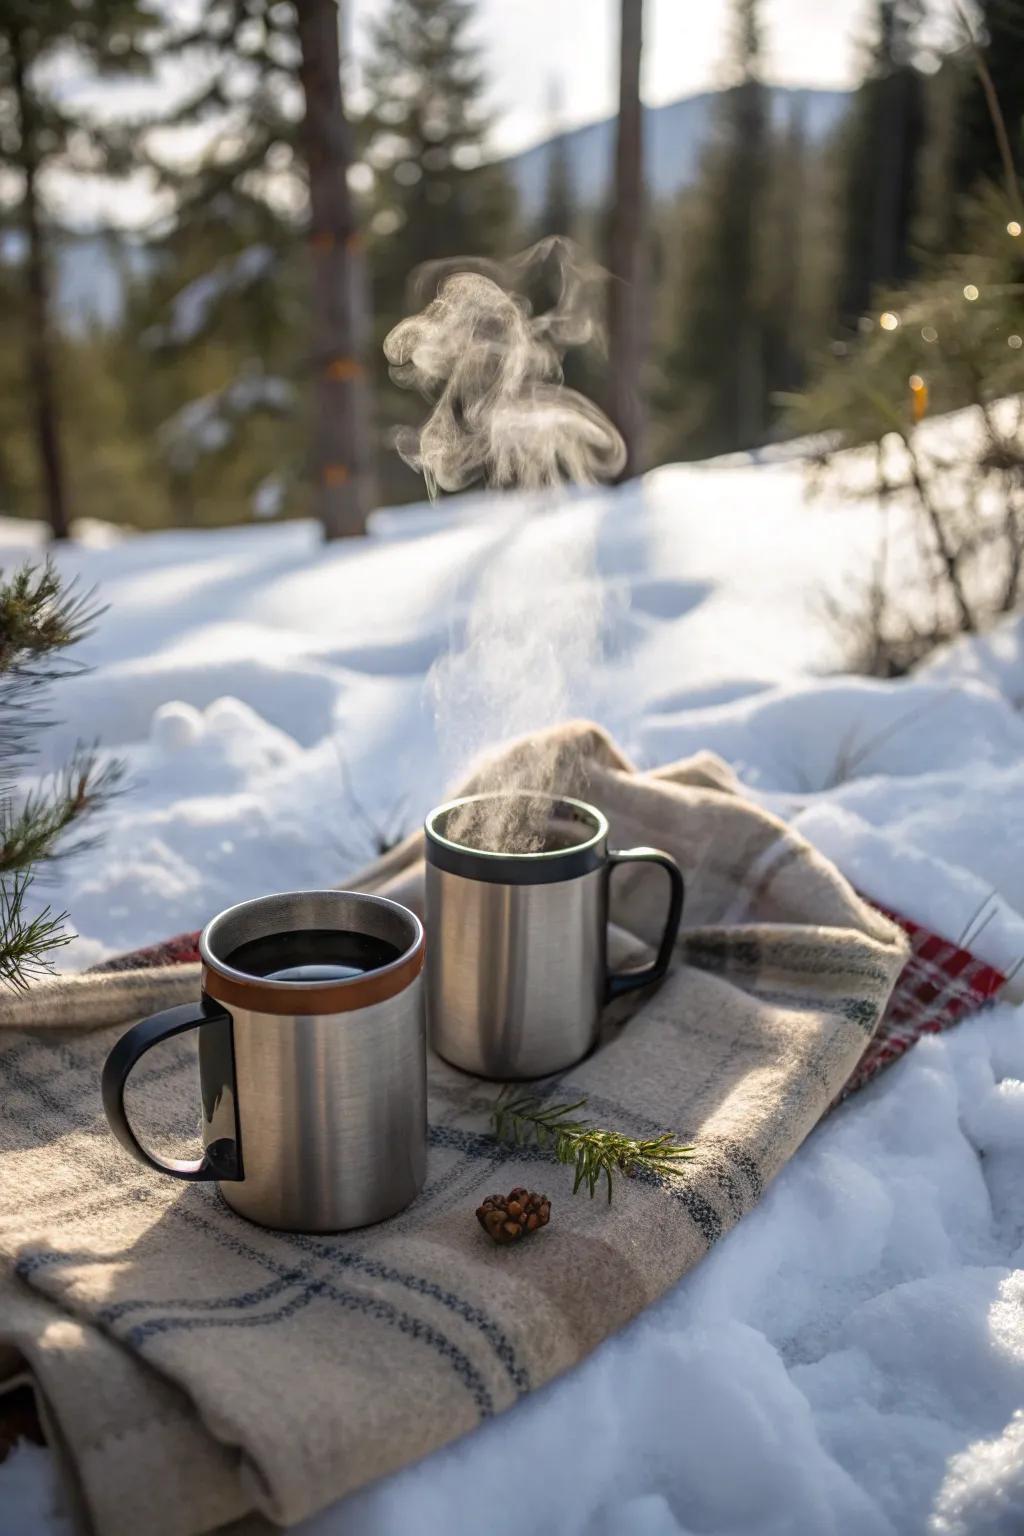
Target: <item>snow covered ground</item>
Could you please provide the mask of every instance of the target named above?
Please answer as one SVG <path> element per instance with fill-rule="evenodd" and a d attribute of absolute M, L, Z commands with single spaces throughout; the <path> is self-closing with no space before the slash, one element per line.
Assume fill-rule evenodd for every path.
<path fill-rule="evenodd" d="M 635 487 L 550 500 L 484 498 L 378 517 L 368 539 L 324 551 L 309 524 L 121 539 L 94 528 L 60 560 L 112 606 L 83 652 L 96 670 L 61 687 L 45 757 L 55 765 L 76 737 L 94 737 L 128 759 L 135 783 L 108 818 L 102 847 L 59 868 L 49 898 L 67 907 L 80 934 L 68 956 L 76 967 L 198 924 L 225 904 L 273 888 L 337 882 L 374 852 L 374 838 L 410 829 L 481 746 L 572 712 L 595 716 L 644 764 L 709 746 L 731 761 L 750 790 L 799 825 L 864 889 L 1009 970 L 1024 953 L 1024 659 L 1015 630 L 950 653 L 913 681 L 885 684 L 822 676 L 839 658 L 821 614 L 821 585 L 843 588 L 866 566 L 880 514 L 865 504 L 806 506 L 798 463 L 663 468 Z M 1007 1002 L 916 1050 L 819 1129 L 750 1217 L 683 1283 L 583 1365 L 472 1437 L 306 1523 L 305 1536 L 534 1532 L 573 1536 L 1003 1534 L 1024 1530 L 1024 1302 L 1024 1042 L 1020 1012 Z M 26 1447 L 0 1470 L 0 1534 L 57 1530 L 48 1455 Z M 11 561 L 37 538 L 24 524 L 0 523 L 0 564 Z M 494 1499 L 510 1468 L 530 1468 L 510 1499 Z"/>
<path fill-rule="evenodd" d="M 46 737 L 47 763 L 57 764 L 77 739 L 101 735 L 104 746 L 128 759 L 137 787 L 118 804 L 100 855 L 60 868 L 52 898 L 68 907 L 82 936 L 69 960 L 77 966 L 196 924 L 224 904 L 277 885 L 339 880 L 373 853 L 373 832 L 413 828 L 477 748 L 572 712 L 595 714 L 638 754 L 671 752 L 670 725 L 686 707 L 744 696 L 836 660 L 830 639 L 813 620 L 820 579 L 838 549 L 859 565 L 871 543 L 873 517 L 858 505 L 800 513 L 801 470 L 794 466 L 745 470 L 665 468 L 625 491 L 577 494 L 565 500 L 479 498 L 420 510 L 380 513 L 369 539 L 324 549 L 310 523 L 112 539 L 100 528 L 60 561 L 111 606 L 93 638 L 80 651 L 96 670 L 62 689 L 55 709 L 65 723 Z M 33 534 L 25 525 L 0 521 L 0 560 L 9 561 Z"/>

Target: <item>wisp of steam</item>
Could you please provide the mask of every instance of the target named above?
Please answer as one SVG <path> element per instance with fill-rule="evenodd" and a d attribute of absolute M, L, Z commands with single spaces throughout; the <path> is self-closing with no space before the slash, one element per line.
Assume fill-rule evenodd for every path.
<path fill-rule="evenodd" d="M 595 339 L 594 293 L 604 276 L 566 240 L 551 236 L 505 263 L 478 260 L 432 263 L 420 269 L 415 282 L 420 296 L 436 292 L 420 313 L 396 325 L 383 343 L 392 379 L 403 388 L 417 389 L 433 406 L 423 427 L 398 433 L 397 449 L 408 464 L 423 473 L 430 493 L 459 490 L 481 479 L 489 486 L 533 488 L 610 479 L 622 468 L 626 454 L 621 435 L 595 404 L 563 383 L 562 361 L 567 348 Z M 558 293 L 553 307 L 535 315 L 521 289 L 542 270 L 553 273 Z"/>
<path fill-rule="evenodd" d="M 609 479 L 621 469 L 626 455 L 620 434 L 595 404 L 562 382 L 565 349 L 602 339 L 595 313 L 606 275 L 567 241 L 552 236 L 504 263 L 475 259 L 429 264 L 417 272 L 413 291 L 422 310 L 394 328 L 384 343 L 394 382 L 422 393 L 433 407 L 422 427 L 398 432 L 396 443 L 402 458 L 423 474 L 431 496 L 481 482 L 490 487 L 537 489 Z M 440 743 L 453 771 L 496 742 L 563 720 L 597 672 L 604 590 L 595 568 L 591 525 L 550 518 L 532 521 L 519 503 L 501 515 L 501 527 L 466 620 L 464 642 L 438 661 L 431 674 Z M 483 815 L 474 807 L 449 824 L 449 835 L 476 847 L 528 853 L 545 845 L 544 811 L 517 798 L 521 790 L 561 793 L 568 764 L 553 749 L 549 760 L 531 753 L 519 768 L 483 785 L 504 797 Z M 552 307 L 535 312 L 522 289 L 545 280 L 555 296 Z"/>

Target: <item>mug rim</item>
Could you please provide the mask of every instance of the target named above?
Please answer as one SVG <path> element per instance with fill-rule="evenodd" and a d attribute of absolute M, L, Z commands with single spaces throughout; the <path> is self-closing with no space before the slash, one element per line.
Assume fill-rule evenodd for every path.
<path fill-rule="evenodd" d="M 360 1010 L 398 995 L 418 976 L 423 967 L 425 947 L 424 927 L 417 915 L 401 903 L 377 894 L 334 888 L 271 892 L 227 907 L 207 921 L 199 937 L 198 948 L 202 964 L 201 991 L 222 1003 L 262 1013 L 320 1015 Z M 285 901 L 289 898 L 344 897 L 393 912 L 409 925 L 413 937 L 394 961 L 352 977 L 302 983 L 256 976 L 230 965 L 218 956 L 210 943 L 216 927 L 224 921 L 272 902 Z"/>
<path fill-rule="evenodd" d="M 440 804 L 428 813 L 424 823 L 427 862 L 444 871 L 467 878 L 502 884 L 534 884 L 559 882 L 590 873 L 604 865 L 609 828 L 607 818 L 596 806 L 579 798 L 537 791 L 517 790 L 512 792 L 493 791 L 461 796 Z M 438 829 L 437 822 L 458 807 L 513 797 L 544 802 L 552 807 L 565 806 L 583 815 L 594 826 L 590 836 L 566 848 L 521 853 L 473 848 L 448 837 Z"/>

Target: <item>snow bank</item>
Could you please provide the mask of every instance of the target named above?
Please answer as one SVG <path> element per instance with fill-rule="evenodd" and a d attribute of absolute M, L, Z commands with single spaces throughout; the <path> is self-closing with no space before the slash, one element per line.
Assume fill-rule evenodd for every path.
<path fill-rule="evenodd" d="M 741 701 L 836 663 L 835 642 L 817 613 L 820 573 L 838 549 L 856 560 L 870 544 L 872 520 L 862 507 L 804 510 L 800 469 L 779 466 L 760 469 L 666 468 L 619 492 L 465 498 L 453 504 L 377 515 L 370 537 L 325 548 L 310 523 L 100 540 L 95 534 L 60 555 L 65 569 L 98 588 L 110 611 L 82 652 L 95 670 L 59 691 L 60 726 L 48 734 L 41 766 L 56 766 L 77 739 L 95 737 L 128 760 L 136 785 L 108 818 L 106 845 L 94 856 L 58 868 L 52 899 L 67 906 L 82 936 L 67 958 L 75 966 L 197 924 L 221 905 L 276 885 L 336 882 L 371 855 L 379 838 L 414 826 L 478 746 L 507 730 L 543 725 L 565 713 L 597 713 L 631 750 L 647 760 L 684 749 L 686 706 Z M 444 743 L 439 743 L 430 673 L 440 659 L 463 644 L 482 585 L 524 638 L 527 663 L 497 704 L 476 694 L 449 700 Z M 551 695 L 531 680 L 550 647 L 550 615 L 560 605 L 569 568 L 587 600 L 582 661 Z M 37 540 L 27 525 L 0 521 L 0 560 L 8 562 Z M 242 701 L 231 730 L 216 728 L 208 713 L 223 697 Z M 575 618 L 558 638 L 572 646 Z"/>
<path fill-rule="evenodd" d="M 891 1536 L 895 1533 L 1006 1536 L 1019 1532 L 1023 1490 L 1020 1405 L 1024 1391 L 1024 1196 L 1015 1173 L 1024 1147 L 1024 1045 L 1018 1014 L 1002 1006 L 942 1037 L 927 1041 L 823 1125 L 771 1187 L 763 1203 L 685 1281 L 580 1367 L 473 1436 L 300 1527 L 307 1536 L 379 1536 L 402 1528 L 436 1536 L 453 1530 L 512 1536 L 526 1530 L 572 1536 L 682 1536 L 689 1532 L 787 1536 Z M 510 1468 L 530 1471 L 515 1477 L 515 1499 L 494 1499 Z M 998 1149 L 986 1128 L 1000 1120 Z"/>
<path fill-rule="evenodd" d="M 793 823 L 828 855 L 866 895 L 969 947 L 1007 974 L 1024 956 L 1024 868 L 1018 854 L 1024 843 L 1024 724 L 1010 699 L 978 679 L 975 665 L 967 665 L 963 681 L 947 670 L 937 682 L 931 670 L 914 679 L 885 683 L 853 678 L 767 690 L 729 703 L 650 716 L 640 728 L 644 757 L 654 761 L 708 747 L 726 758 L 755 797 Z M 1013 994 L 1024 1001 L 1024 976 Z M 962 654 L 974 661 L 974 648 L 965 646 Z"/>

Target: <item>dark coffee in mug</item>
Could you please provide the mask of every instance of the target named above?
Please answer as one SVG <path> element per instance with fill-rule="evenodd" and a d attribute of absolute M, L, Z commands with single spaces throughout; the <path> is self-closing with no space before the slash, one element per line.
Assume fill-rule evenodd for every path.
<path fill-rule="evenodd" d="M 305 984 L 350 979 L 384 967 L 399 960 L 402 950 L 380 937 L 355 931 L 310 928 L 276 933 L 250 940 L 234 949 L 225 958 L 231 968 L 257 978 Z"/>

